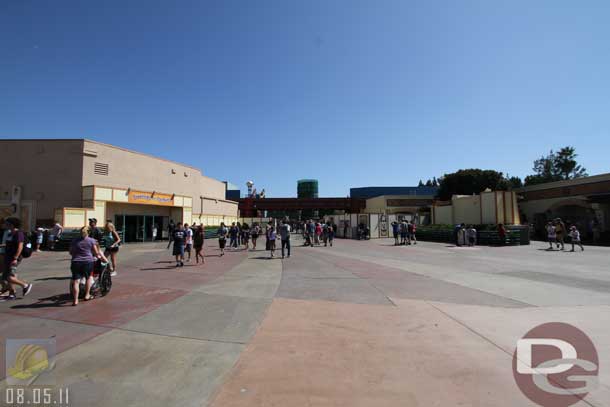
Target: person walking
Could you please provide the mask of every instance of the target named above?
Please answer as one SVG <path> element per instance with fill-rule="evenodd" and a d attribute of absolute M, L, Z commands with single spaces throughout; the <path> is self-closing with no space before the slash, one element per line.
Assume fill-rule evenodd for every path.
<path fill-rule="evenodd" d="M 199 225 L 196 229 L 193 238 L 193 243 L 195 251 L 196 257 L 196 262 L 198 265 L 200 257 L 203 263 L 205 263 L 205 258 L 202 253 L 205 237 L 205 233 L 203 225 Z"/>
<path fill-rule="evenodd" d="M 400 236 L 401 238 L 400 245 L 406 245 L 407 243 L 408 229 L 408 225 L 406 220 L 404 220 L 401 222 L 400 229 Z"/>
<path fill-rule="evenodd" d="M 283 220 L 281 224 L 280 229 L 281 246 L 281 250 L 282 260 L 285 256 L 285 248 L 287 253 L 287 257 L 290 258 L 291 250 L 290 238 L 291 228 L 287 221 Z"/>
<path fill-rule="evenodd" d="M 98 229 L 97 224 L 97 219 L 95 218 L 91 218 L 87 221 L 89 221 L 89 237 L 90 237 L 97 241 L 98 245 L 98 248 L 101 247 L 103 236 L 102 232 Z"/>
<path fill-rule="evenodd" d="M 241 238 L 242 243 L 245 247 L 246 252 L 249 248 L 250 233 L 250 229 L 249 224 L 245 223 L 242 225 Z"/>
<path fill-rule="evenodd" d="M 417 245 L 416 233 L 417 227 L 415 221 L 411 221 L 409 224 L 409 230 L 408 228 L 409 238 L 409 243 L 411 244 Z"/>
<path fill-rule="evenodd" d="M 48 241 L 49 250 L 54 250 L 56 242 L 60 239 L 63 232 L 63 228 L 61 224 L 57 222 L 53 227 L 50 232 L 49 236 Z"/>
<path fill-rule="evenodd" d="M 254 251 L 256 250 L 257 240 L 260 234 L 260 227 L 258 223 L 254 223 L 251 231 L 252 245 L 252 250 Z"/>
<path fill-rule="evenodd" d="M 394 221 L 391 223 L 394 240 L 394 246 L 399 245 L 399 235 L 400 227 L 398 223 L 399 222 Z"/>
<path fill-rule="evenodd" d="M 119 236 L 113 223 L 107 222 L 104 228 L 104 235 L 103 239 L 105 247 L 104 256 L 106 257 L 110 257 L 111 263 L 111 277 L 117 276 L 117 258 L 119 250 L 119 246 L 121 242 L 120 236 Z"/>
<path fill-rule="evenodd" d="M 566 227 L 563 221 L 559 218 L 558 217 L 555 221 L 556 235 L 556 244 L 557 248 L 561 247 L 561 251 L 565 249 L 565 236 L 567 232 L 567 231 Z"/>
<path fill-rule="evenodd" d="M 333 224 L 331 223 L 330 222 L 327 226 L 328 240 L 330 247 L 332 247 L 335 233 L 335 229 Z"/>
<path fill-rule="evenodd" d="M 191 255 L 193 244 L 193 230 L 191 229 L 187 223 L 184 224 L 185 240 L 185 252 L 188 256 L 187 257 L 187 262 L 191 262 Z"/>
<path fill-rule="evenodd" d="M 237 234 L 236 239 L 237 243 L 237 247 L 240 247 L 242 243 L 242 226 L 240 222 L 237 222 L 236 226 L 237 228 Z"/>
<path fill-rule="evenodd" d="M 37 227 L 35 230 L 35 236 L 36 240 L 35 247 L 35 252 L 40 252 L 43 243 L 44 235 L 44 229 L 41 227 Z"/>
<path fill-rule="evenodd" d="M 575 245 L 578 245 L 581 249 L 581 251 L 584 251 L 584 248 L 581 242 L 581 240 L 580 233 L 575 225 L 572 225 L 570 229 L 571 244 L 572 246 L 571 252 L 575 252 Z"/>
<path fill-rule="evenodd" d="M 320 222 L 316 222 L 315 225 L 315 233 L 314 237 L 315 241 L 315 245 L 319 246 L 321 243 L 320 236 L 321 238 L 322 232 L 322 228 Z"/>
<path fill-rule="evenodd" d="M 20 230 L 21 222 L 18 218 L 10 217 L 5 220 L 6 227 L 9 231 L 5 243 L 4 267 L 3 271 L 2 280 L 6 282 L 9 293 L 7 300 L 14 300 L 16 297 L 14 286 L 17 285 L 23 288 L 23 298 L 30 293 L 32 289 L 32 284 L 19 279 L 17 275 L 17 269 L 22 260 L 22 256 L 26 242 L 25 234 Z"/>
<path fill-rule="evenodd" d="M 477 237 L 477 231 L 472 224 L 468 229 L 466 233 L 467 234 L 468 244 L 469 247 L 472 247 L 476 245 Z"/>
<path fill-rule="evenodd" d="M 186 236 L 184 228 L 182 224 L 178 223 L 176 226 L 172 239 L 174 245 L 173 250 L 173 254 L 175 257 L 176 263 L 176 267 L 183 267 L 184 265 L 185 242 Z"/>
<path fill-rule="evenodd" d="M 169 221 L 168 230 L 168 242 L 167 249 L 169 249 L 173 241 L 173 238 L 176 227 L 173 220 L 171 220 Z"/>
<path fill-rule="evenodd" d="M 89 225 L 80 229 L 80 236 L 72 240 L 69 251 L 71 258 L 71 276 L 73 300 L 72 305 L 75 306 L 79 303 L 80 279 L 86 279 L 84 300 L 89 301 L 92 297 L 90 293 L 93 281 L 92 273 L 96 258 L 108 263 L 108 261 L 105 256 L 100 253 L 98 246 L 98 242 L 94 239 L 90 237 L 91 231 Z"/>
<path fill-rule="evenodd" d="M 553 250 L 553 245 L 556 241 L 556 231 L 555 227 L 552 222 L 548 222 L 546 228 L 548 241 L 549 243 L 549 249 L 547 250 Z"/>
<path fill-rule="evenodd" d="M 276 231 L 272 223 L 270 222 L 267 229 L 266 233 L 267 243 L 268 250 L 270 251 L 270 258 L 274 258 L 275 256 L 276 244 Z"/>
<path fill-rule="evenodd" d="M 325 247 L 327 247 L 328 243 L 328 226 L 326 223 L 322 223 L 321 228 L 322 226 L 322 240 L 324 244 Z"/>
<path fill-rule="evenodd" d="M 315 242 L 315 223 L 311 220 L 308 221 L 307 229 L 309 236 L 309 238 L 310 246 L 313 247 Z"/>
<path fill-rule="evenodd" d="M 221 222 L 219 229 L 218 228 L 217 233 L 219 244 L 220 254 L 221 258 L 225 254 L 224 251 L 226 244 L 226 239 L 228 234 L 228 230 L 224 222 Z"/>
<path fill-rule="evenodd" d="M 239 230 L 236 225 L 234 221 L 229 229 L 230 243 L 230 248 L 236 248 L 238 247 L 238 243 L 237 241 L 239 233 Z"/>

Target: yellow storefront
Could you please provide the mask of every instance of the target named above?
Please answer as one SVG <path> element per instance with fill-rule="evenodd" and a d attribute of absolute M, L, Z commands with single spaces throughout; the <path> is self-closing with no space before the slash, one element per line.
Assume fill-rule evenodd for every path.
<path fill-rule="evenodd" d="M 108 220 L 112 221 L 127 242 L 160 240 L 168 238 L 168 227 L 171 219 L 176 223 L 202 223 L 207 226 L 214 226 L 224 222 L 231 222 L 236 220 L 232 217 L 218 216 L 208 216 L 204 214 L 193 214 L 193 201 L 191 197 L 164 192 L 154 191 L 144 191 L 109 187 L 108 186 L 83 186 L 82 193 L 83 208 L 60 208 L 55 210 L 55 220 L 68 229 L 81 227 L 86 224 L 89 218 L 97 218 L 99 227 Z"/>

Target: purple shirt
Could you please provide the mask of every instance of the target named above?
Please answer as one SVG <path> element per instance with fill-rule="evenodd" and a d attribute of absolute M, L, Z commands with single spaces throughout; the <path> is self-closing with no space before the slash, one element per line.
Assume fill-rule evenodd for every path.
<path fill-rule="evenodd" d="M 84 238 L 80 237 L 75 239 L 71 242 L 70 252 L 72 256 L 72 261 L 77 262 L 94 262 L 95 260 L 93 253 L 93 248 L 97 243 L 95 239 L 88 237 Z"/>

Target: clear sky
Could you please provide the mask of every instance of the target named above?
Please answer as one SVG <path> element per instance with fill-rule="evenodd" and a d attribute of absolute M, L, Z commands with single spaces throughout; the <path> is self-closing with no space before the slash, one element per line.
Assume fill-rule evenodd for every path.
<path fill-rule="evenodd" d="M 0 5 L 0 138 L 88 138 L 141 151 L 200 167 L 204 174 L 242 186 L 250 178 L 270 196 L 295 196 L 298 178 L 318 178 L 321 196 L 347 196 L 350 187 L 376 185 L 415 185 L 418 181 L 462 168 L 479 167 L 521 176 L 531 173 L 532 161 L 552 149 L 573 144 L 590 174 L 610 172 L 610 2 L 606 0 L 493 1 L 323 0 L 217 0 L 135 1 L 1 0 Z"/>

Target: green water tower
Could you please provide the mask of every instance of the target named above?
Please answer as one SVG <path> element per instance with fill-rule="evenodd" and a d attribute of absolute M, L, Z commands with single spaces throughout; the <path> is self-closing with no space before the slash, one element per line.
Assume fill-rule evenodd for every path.
<path fill-rule="evenodd" d="M 314 179 L 303 179 L 297 181 L 297 198 L 318 198 L 318 180 Z"/>

